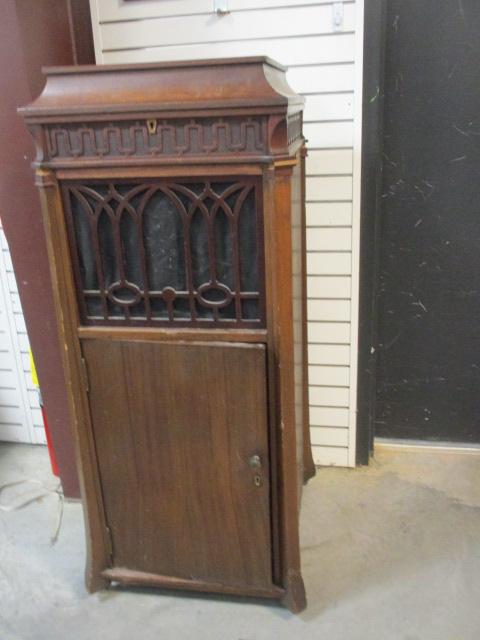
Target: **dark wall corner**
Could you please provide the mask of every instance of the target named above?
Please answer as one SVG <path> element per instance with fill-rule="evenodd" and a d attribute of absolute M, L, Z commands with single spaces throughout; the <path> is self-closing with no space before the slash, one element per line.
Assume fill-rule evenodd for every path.
<path fill-rule="evenodd" d="M 365 0 L 364 33 L 364 63 L 363 92 L 361 214 L 360 229 L 360 279 L 358 376 L 357 391 L 357 464 L 368 464 L 370 456 L 373 452 L 373 428 L 375 416 L 376 376 L 376 347 L 377 291 L 379 256 L 380 212 L 379 206 L 382 182 L 382 149 L 384 68 L 386 17 L 385 0 Z"/>

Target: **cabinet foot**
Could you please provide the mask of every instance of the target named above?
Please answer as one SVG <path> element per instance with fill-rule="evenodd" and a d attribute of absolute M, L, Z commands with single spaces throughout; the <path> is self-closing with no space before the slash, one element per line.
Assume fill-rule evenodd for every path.
<path fill-rule="evenodd" d="M 103 577 L 101 574 L 97 573 L 93 574 L 87 572 L 85 579 L 86 588 L 89 593 L 93 593 L 101 590 L 106 589 L 110 586 L 110 580 Z"/>
<path fill-rule="evenodd" d="M 296 571 L 290 570 L 288 573 L 287 580 L 285 586 L 286 592 L 281 602 L 287 609 L 293 613 L 299 613 L 305 609 L 307 604 L 303 579 L 300 573 Z"/>
<path fill-rule="evenodd" d="M 307 465 L 304 467 L 303 478 L 303 483 L 306 484 L 312 478 L 316 475 L 316 468 L 312 460 L 311 465 Z"/>

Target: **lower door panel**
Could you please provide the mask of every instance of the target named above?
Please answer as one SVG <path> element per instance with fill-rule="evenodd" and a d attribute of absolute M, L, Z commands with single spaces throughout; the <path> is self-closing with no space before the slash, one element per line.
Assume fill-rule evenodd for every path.
<path fill-rule="evenodd" d="M 229 343 L 169 343 L 89 339 L 82 344 L 89 380 L 89 398 L 106 514 L 113 541 L 113 566 L 182 579 L 223 584 L 230 587 L 267 589 L 272 587 L 272 546 L 271 541 L 267 409 L 266 354 L 264 345 Z"/>

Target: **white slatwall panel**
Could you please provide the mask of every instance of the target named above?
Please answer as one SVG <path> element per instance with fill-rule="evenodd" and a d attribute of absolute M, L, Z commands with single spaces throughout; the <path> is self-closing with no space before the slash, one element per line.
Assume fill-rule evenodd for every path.
<path fill-rule="evenodd" d="M 157 17 L 167 17 L 194 14 L 207 14 L 212 11 L 212 0 L 161 0 L 156 2 L 151 0 L 136 1 L 135 3 L 125 3 L 120 0 L 100 0 L 97 4 L 99 22 L 112 22 L 122 20 L 136 20 Z M 303 5 L 315 5 L 330 4 L 332 0 L 228 0 L 228 6 L 230 10 L 235 12 L 256 9 L 276 8 L 288 6 Z"/>
<path fill-rule="evenodd" d="M 29 342 L 9 250 L 3 230 L 0 229 L 0 268 L 2 315 L 2 329 L 5 333 L 0 334 L 2 338 L 8 336 L 10 350 L 4 364 L 0 364 L 0 440 L 7 440 L 39 444 L 46 444 L 45 430 L 37 391 L 32 382 L 29 355 Z M 15 407 L 5 405 L 3 393 L 6 388 L 10 390 L 14 388 L 16 396 Z M 12 424 L 6 424 L 7 420 L 12 420 Z"/>
<path fill-rule="evenodd" d="M 10 331 L 9 319 L 7 314 L 5 298 L 3 288 L 0 288 L 0 440 L 17 442 L 30 441 L 30 432 L 26 420 L 22 395 L 19 383 L 19 378 Z"/>
<path fill-rule="evenodd" d="M 102 55 L 105 64 L 148 62 L 158 61 L 160 55 L 163 60 L 174 60 L 201 59 L 211 57 L 231 57 L 249 55 L 265 55 L 265 41 L 261 39 L 249 39 L 247 46 L 244 40 L 223 42 L 184 44 L 166 47 L 161 46 L 139 49 L 123 49 L 112 51 L 103 50 Z M 289 58 L 296 65 L 307 65 L 316 64 L 320 59 L 324 65 L 330 62 L 351 62 L 354 38 L 352 34 L 342 35 L 340 42 L 338 36 L 309 36 L 285 38 L 271 38 L 268 43 L 269 55 L 276 59 Z"/>
<path fill-rule="evenodd" d="M 219 16 L 213 13 L 213 0 L 138 0 L 132 3 L 121 0 L 90 0 L 97 62 L 111 64 L 237 56 L 268 55 L 289 67 L 288 78 L 290 86 L 307 97 L 304 130 L 309 150 L 307 161 L 307 224 L 308 318 L 311 421 L 312 441 L 316 463 L 354 466 L 355 457 L 355 409 L 356 377 L 356 344 L 358 272 L 359 183 L 354 171 L 354 141 L 361 122 L 361 57 L 363 0 L 344 2 L 344 20 L 341 31 L 333 32 L 333 6 L 331 0 L 228 0 L 229 15 Z"/>
<path fill-rule="evenodd" d="M 175 46 L 186 43 L 219 42 L 224 41 L 275 38 L 287 38 L 293 36 L 309 36 L 332 32 L 332 10 L 329 4 L 280 8 L 275 6 L 260 13 L 258 9 L 237 11 L 221 16 L 212 15 L 212 4 L 209 3 L 206 13 L 194 13 L 183 16 L 168 16 L 132 21 L 103 22 L 101 29 L 102 48 L 107 51 L 138 48 Z M 344 27 L 346 31 L 353 31 L 354 21 L 354 4 L 345 4 L 345 12 Z M 162 0 L 156 0 L 160 5 Z M 118 12 L 121 13 L 121 3 Z"/>

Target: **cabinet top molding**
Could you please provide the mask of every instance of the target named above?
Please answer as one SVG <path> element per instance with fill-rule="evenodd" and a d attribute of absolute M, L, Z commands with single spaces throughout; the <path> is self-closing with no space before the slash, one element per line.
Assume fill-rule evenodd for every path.
<path fill-rule="evenodd" d="M 183 163 L 200 164 L 208 162 L 235 163 L 266 163 L 294 158 L 304 142 L 302 131 L 302 113 L 305 99 L 295 93 L 287 83 L 285 68 L 265 57 L 250 57 L 131 65 L 58 67 L 44 69 L 47 80 L 42 94 L 31 104 L 18 110 L 24 117 L 35 141 L 37 152 L 34 167 L 57 168 L 150 165 Z"/>
<path fill-rule="evenodd" d="M 232 114 L 291 114 L 303 110 L 304 99 L 293 91 L 286 81 L 286 68 L 267 57 L 243 57 L 239 58 L 168 62 L 148 64 L 53 67 L 43 69 L 47 79 L 43 93 L 31 104 L 18 110 L 28 121 L 38 123 L 70 120 L 77 121 L 92 117 L 98 120 L 129 117 L 146 113 L 171 116 L 175 113 L 180 117 L 192 115 L 218 115 L 220 110 Z"/>

